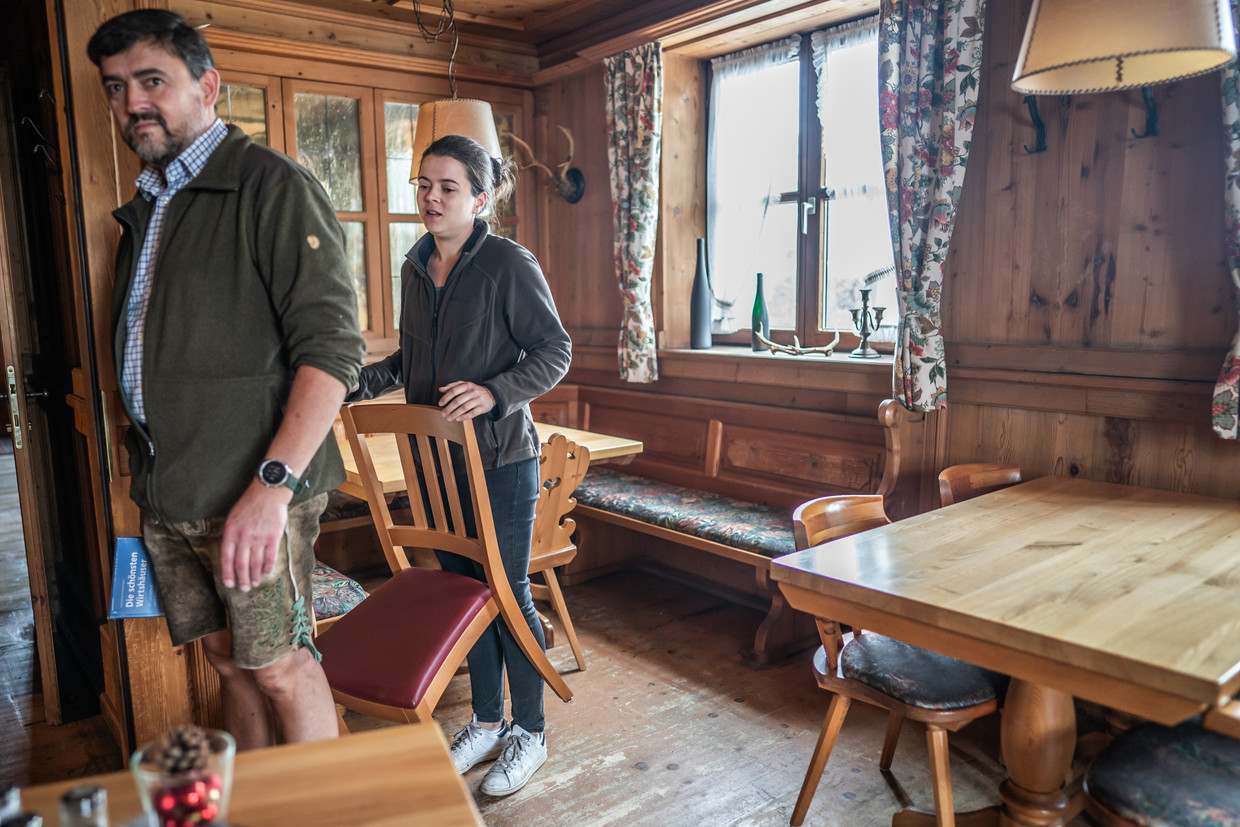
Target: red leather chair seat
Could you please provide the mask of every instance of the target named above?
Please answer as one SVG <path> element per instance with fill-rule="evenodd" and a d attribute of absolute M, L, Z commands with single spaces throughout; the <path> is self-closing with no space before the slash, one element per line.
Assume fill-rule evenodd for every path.
<path fill-rule="evenodd" d="M 371 702 L 409 708 L 417 706 L 453 644 L 490 599 L 491 591 L 485 583 L 457 574 L 413 567 L 400 571 L 315 640 L 330 685 L 334 689 Z"/>

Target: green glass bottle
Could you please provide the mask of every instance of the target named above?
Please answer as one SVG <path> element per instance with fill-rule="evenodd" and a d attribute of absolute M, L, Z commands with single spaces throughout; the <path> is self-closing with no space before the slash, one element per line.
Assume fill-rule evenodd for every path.
<path fill-rule="evenodd" d="M 752 315 L 751 332 L 751 345 L 753 352 L 769 350 L 768 346 L 758 339 L 757 332 L 761 332 L 763 336 L 769 340 L 771 336 L 770 332 L 769 315 L 764 295 L 763 282 L 763 274 L 759 272 L 757 276 L 755 296 Z"/>

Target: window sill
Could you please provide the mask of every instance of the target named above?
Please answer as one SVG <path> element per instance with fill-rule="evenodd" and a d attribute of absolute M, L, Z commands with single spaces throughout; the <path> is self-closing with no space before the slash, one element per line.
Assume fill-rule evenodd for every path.
<path fill-rule="evenodd" d="M 815 354 L 795 355 L 766 351 L 753 351 L 749 346 L 717 344 L 708 349 L 674 348 L 659 348 L 658 355 L 661 361 L 666 358 L 733 359 L 769 363 L 790 364 L 827 370 L 837 367 L 864 370 L 878 370 L 886 373 L 891 370 L 894 361 L 892 353 L 882 353 L 876 358 L 853 358 L 846 352 L 836 352 L 830 355 Z"/>

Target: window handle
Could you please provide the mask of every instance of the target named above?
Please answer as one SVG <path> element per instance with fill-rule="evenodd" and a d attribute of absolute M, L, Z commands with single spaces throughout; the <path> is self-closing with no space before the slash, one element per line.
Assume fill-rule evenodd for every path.
<path fill-rule="evenodd" d="M 809 224 L 810 216 L 816 212 L 817 208 L 817 197 L 811 196 L 800 203 L 801 211 L 801 233 L 806 236 L 809 232 Z"/>

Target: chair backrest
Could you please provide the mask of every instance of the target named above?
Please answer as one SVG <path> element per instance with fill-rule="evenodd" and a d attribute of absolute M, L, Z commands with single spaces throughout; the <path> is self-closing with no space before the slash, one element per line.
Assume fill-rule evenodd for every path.
<path fill-rule="evenodd" d="M 487 489 L 473 423 L 448 421 L 439 407 L 401 404 L 347 404 L 341 408 L 341 419 L 352 450 L 381 543 L 394 573 L 409 567 L 408 549 L 430 549 L 454 553 L 474 560 L 483 566 L 485 579 L 502 618 L 527 657 L 561 699 L 569 700 L 572 694 L 536 642 L 517 603 L 500 558 Z M 409 499 L 410 522 L 394 522 L 366 440 L 395 437 Z M 456 480 L 465 479 L 469 501 L 464 503 Z M 472 537 L 467 529 L 469 522 L 476 528 Z"/>
<path fill-rule="evenodd" d="M 821 497 L 801 504 L 793 512 L 795 543 L 798 550 L 891 523 L 884 510 L 882 495 L 870 495 L 841 495 Z M 834 674 L 845 642 L 841 627 L 835 620 L 820 617 L 815 619 L 826 655 L 828 669 Z M 854 627 L 853 634 L 860 634 L 861 630 Z"/>
<path fill-rule="evenodd" d="M 793 513 L 794 530 L 796 547 L 801 549 L 891 523 L 883 508 L 883 496 L 876 495 L 842 495 L 821 497 L 801 504 Z"/>
<path fill-rule="evenodd" d="M 541 485 L 535 513 L 531 557 L 535 558 L 573 546 L 571 536 L 575 528 L 575 521 L 565 516 L 575 507 L 576 501 L 571 495 L 587 472 L 590 461 L 589 449 L 569 441 L 563 434 L 555 433 L 542 447 L 539 460 Z"/>
<path fill-rule="evenodd" d="M 341 407 L 341 419 L 357 466 L 383 550 L 393 573 L 410 566 L 408 551 L 415 549 L 443 550 L 462 555 L 502 574 L 489 500 L 472 422 L 449 422 L 437 407 L 392 403 L 348 405 Z M 396 522 L 385 498 L 368 442 L 373 439 L 395 439 L 409 498 L 410 520 Z M 469 502 L 464 502 L 455 480 L 466 477 Z M 467 523 L 477 527 L 475 538 L 467 534 Z"/>
<path fill-rule="evenodd" d="M 946 506 L 969 499 L 1022 482 L 1020 465 L 990 463 L 956 464 L 945 469 L 939 475 L 939 486 L 942 506 Z"/>

